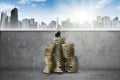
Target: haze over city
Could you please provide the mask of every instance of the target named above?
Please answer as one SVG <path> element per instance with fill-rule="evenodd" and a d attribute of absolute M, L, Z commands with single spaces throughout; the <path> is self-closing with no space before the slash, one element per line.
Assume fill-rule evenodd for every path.
<path fill-rule="evenodd" d="M 0 29 L 4 30 L 5 29 L 28 29 L 26 30 L 33 29 L 37 29 L 44 30 L 42 29 L 46 30 L 51 29 L 49 30 L 54 30 L 58 27 L 56 26 L 59 25 L 61 26 L 61 29 L 120 29 L 120 22 L 119 17 L 114 17 L 112 20 L 111 17 L 107 16 L 97 16 L 95 20 L 92 21 L 91 19 L 91 21 L 87 20 L 83 22 L 82 21 L 80 22 L 71 22 L 71 20 L 69 18 L 66 20 L 60 22 L 58 17 L 56 20 L 52 20 L 48 25 L 47 23 L 42 21 L 43 22 L 38 22 L 34 19 L 36 18 L 25 18 L 21 20 L 18 19 L 18 10 L 19 9 L 15 8 L 11 10 L 11 14 L 9 17 L 6 12 L 2 12 L 1 15 L 0 25 Z"/>
<path fill-rule="evenodd" d="M 0 3 L 0 9 L 1 15 L 3 11 L 7 16 L 11 16 L 11 10 L 15 8 L 19 9 L 18 10 L 18 20 L 21 21 L 25 20 L 26 19 L 32 19 L 34 21 L 38 22 L 38 26 L 40 23 L 40 25 L 44 23 L 41 22 L 44 22 L 46 26 L 55 24 L 56 18 L 59 18 L 61 25 L 66 21 L 71 22 L 69 23 L 75 26 L 73 27 L 77 27 L 74 25 L 78 25 L 82 23 L 82 25 L 85 28 L 87 24 L 87 27 L 88 25 L 90 29 L 91 25 L 92 27 L 93 28 L 96 24 L 97 26 L 95 27 L 102 26 L 102 27 L 109 26 L 111 28 L 116 27 L 117 29 L 119 28 L 119 24 L 120 8 L 120 1 L 118 0 L 13 0 L 1 0 Z M 100 21 L 100 19 L 108 22 L 104 25 L 103 25 L 104 23 Z M 98 23 L 96 22 L 99 18 L 99 21 Z M 67 26 L 69 25 L 64 24 Z M 52 23 L 50 22 L 53 22 L 53 24 Z M 86 24 L 86 25 L 83 25 L 84 24 Z"/>
<path fill-rule="evenodd" d="M 69 18 L 73 21 L 84 21 L 88 19 L 95 19 L 95 17 L 100 15 L 101 16 L 112 16 L 110 17 L 120 16 L 120 1 L 118 0 L 0 0 L 0 12 L 4 11 L 8 11 L 9 16 L 10 15 L 9 11 L 15 7 L 19 8 L 19 19 L 22 20 L 24 18 L 29 18 L 33 17 L 34 18 L 39 22 L 43 21 L 48 23 L 52 20 L 56 19 L 56 17 L 58 17 L 62 20 L 65 20 Z"/>

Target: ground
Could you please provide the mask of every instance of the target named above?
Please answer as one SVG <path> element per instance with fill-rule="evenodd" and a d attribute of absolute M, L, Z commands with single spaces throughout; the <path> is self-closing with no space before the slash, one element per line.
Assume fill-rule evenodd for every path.
<path fill-rule="evenodd" d="M 43 74 L 41 70 L 37 69 L 36 70 L 30 69 L 32 70 L 28 69 L 26 70 L 1 70 L 0 73 L 0 80 L 120 80 L 120 70 L 79 70 L 78 73 L 68 73 L 58 74 L 54 73 L 50 74 Z"/>

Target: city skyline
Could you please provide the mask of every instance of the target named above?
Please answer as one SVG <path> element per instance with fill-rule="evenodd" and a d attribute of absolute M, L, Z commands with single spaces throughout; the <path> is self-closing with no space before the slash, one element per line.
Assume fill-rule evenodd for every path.
<path fill-rule="evenodd" d="M 74 29 L 79 29 L 77 30 L 82 29 L 118 29 L 119 31 L 120 27 L 120 22 L 119 17 L 115 17 L 112 19 L 111 17 L 107 16 L 96 16 L 96 19 L 94 20 L 90 20 L 92 21 L 87 20 L 84 22 L 72 22 L 70 18 L 69 20 L 69 18 L 65 20 L 59 21 L 59 18 L 58 18 L 55 20 L 53 20 L 48 24 L 45 22 L 44 21 L 40 22 L 36 21 L 36 19 L 34 18 L 24 18 L 21 20 L 18 19 L 19 15 L 18 14 L 18 8 L 13 8 L 11 11 L 11 16 L 8 16 L 6 12 L 2 12 L 1 15 L 0 25 L 0 29 L 25 29 L 27 30 L 32 29 L 50 30 L 54 30 L 53 29 L 55 30 L 57 25 L 59 24 L 61 25 L 61 29 L 69 29 L 67 30 Z"/>
<path fill-rule="evenodd" d="M 95 17 L 100 15 L 101 16 L 108 16 L 112 17 L 112 18 L 116 16 L 120 16 L 120 1 L 118 0 L 1 0 L 0 3 L 0 12 L 5 11 L 9 12 L 9 11 L 15 7 L 17 7 L 19 10 L 19 19 L 22 20 L 24 18 L 31 18 L 31 17 L 35 18 L 38 22 L 42 22 L 43 21 L 48 23 L 52 20 L 53 20 L 57 17 L 61 18 L 59 19 L 61 20 L 65 20 L 69 18 L 74 22 L 75 21 L 80 21 L 82 22 L 88 19 L 95 19 Z M 7 14 L 10 15 L 10 13 Z"/>

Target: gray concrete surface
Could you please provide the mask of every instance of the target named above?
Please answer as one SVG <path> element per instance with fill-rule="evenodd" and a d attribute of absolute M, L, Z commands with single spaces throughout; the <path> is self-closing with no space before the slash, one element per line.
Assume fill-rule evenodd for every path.
<path fill-rule="evenodd" d="M 117 32 L 113 31 L 76 31 L 78 32 L 70 31 L 66 31 L 61 34 L 66 38 L 66 43 L 74 43 L 75 45 L 75 55 L 78 56 L 79 62 L 79 69 L 78 73 L 67 73 L 59 74 L 53 73 L 49 75 L 48 74 L 44 74 L 43 75 L 42 70 L 44 66 L 44 51 L 45 45 L 50 44 L 52 43 L 52 39 L 54 36 L 54 32 L 46 31 L 47 32 L 40 31 L 42 32 L 17 32 L 13 31 L 15 32 L 0 32 L 0 80 L 120 80 L 120 33 L 118 30 Z M 86 69 L 87 70 L 82 70 L 82 69 Z"/>
<path fill-rule="evenodd" d="M 64 31 L 62 34 L 62 36 L 66 38 L 66 43 L 74 43 L 75 45 L 75 55 L 78 57 L 79 61 L 79 69 L 120 69 L 120 33 L 119 31 L 115 32 L 116 31 L 75 31 Z M 54 33 L 56 32 L 49 31 L 27 32 L 17 32 L 13 31 L 15 32 L 1 32 L 1 43 L 0 62 L 0 69 L 26 69 L 30 68 L 39 69 L 43 69 L 45 63 L 44 62 L 44 51 L 45 45 L 50 44 L 52 44 L 52 38 L 54 37 Z"/>
<path fill-rule="evenodd" d="M 59 74 L 54 74 L 56 73 L 52 74 L 48 75 L 49 74 L 44 74 L 40 71 L 42 70 L 7 70 L 5 71 L 1 71 L 0 74 L 0 80 L 120 80 L 120 70 L 79 70 L 79 72 L 77 73 L 71 73 L 67 74 L 69 73 Z"/>

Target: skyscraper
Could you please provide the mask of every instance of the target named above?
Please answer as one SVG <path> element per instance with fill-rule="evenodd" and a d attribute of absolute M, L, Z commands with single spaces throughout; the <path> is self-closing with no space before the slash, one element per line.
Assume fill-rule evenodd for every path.
<path fill-rule="evenodd" d="M 111 24 L 111 18 L 109 16 L 105 16 L 104 18 L 103 16 L 103 27 L 106 29 L 110 29 L 112 25 Z"/>
<path fill-rule="evenodd" d="M 8 28 L 8 18 L 10 17 L 6 16 L 5 21 L 5 29 Z"/>
<path fill-rule="evenodd" d="M 18 28 L 20 28 L 21 30 L 22 26 L 22 21 L 18 21 Z"/>
<path fill-rule="evenodd" d="M 19 9 L 16 8 L 12 9 L 11 14 L 11 28 L 17 28 L 18 26 L 18 10 Z"/>
<path fill-rule="evenodd" d="M 113 29 L 117 29 L 120 28 L 120 22 L 118 17 L 114 17 L 116 18 L 113 18 L 112 23 L 112 27 Z"/>
<path fill-rule="evenodd" d="M 1 14 L 1 29 L 5 28 L 7 24 L 7 14 L 3 12 Z"/>
<path fill-rule="evenodd" d="M 93 21 L 93 28 L 96 29 L 103 29 L 103 21 L 101 16 L 97 16 L 95 21 Z"/>
<path fill-rule="evenodd" d="M 97 21 L 98 23 L 102 23 L 102 17 L 101 16 L 97 16 Z"/>
<path fill-rule="evenodd" d="M 30 25 L 30 19 L 25 18 L 25 19 L 22 20 L 22 29 L 28 29 Z"/>
<path fill-rule="evenodd" d="M 35 19 L 33 18 L 30 19 L 30 24 L 29 28 L 31 29 L 35 28 Z"/>
<path fill-rule="evenodd" d="M 56 27 L 56 21 L 51 21 L 51 23 L 49 23 L 49 27 L 47 28 L 51 29 L 55 29 Z"/>
<path fill-rule="evenodd" d="M 62 21 L 62 29 L 73 29 L 74 25 L 71 21 L 70 23 L 70 19 L 66 19 L 68 20 Z"/>
<path fill-rule="evenodd" d="M 47 29 L 47 24 L 45 22 L 41 22 L 41 29 Z"/>
<path fill-rule="evenodd" d="M 118 22 L 119 20 L 118 16 L 117 18 L 116 16 L 114 19 L 113 17 L 113 21 Z"/>

